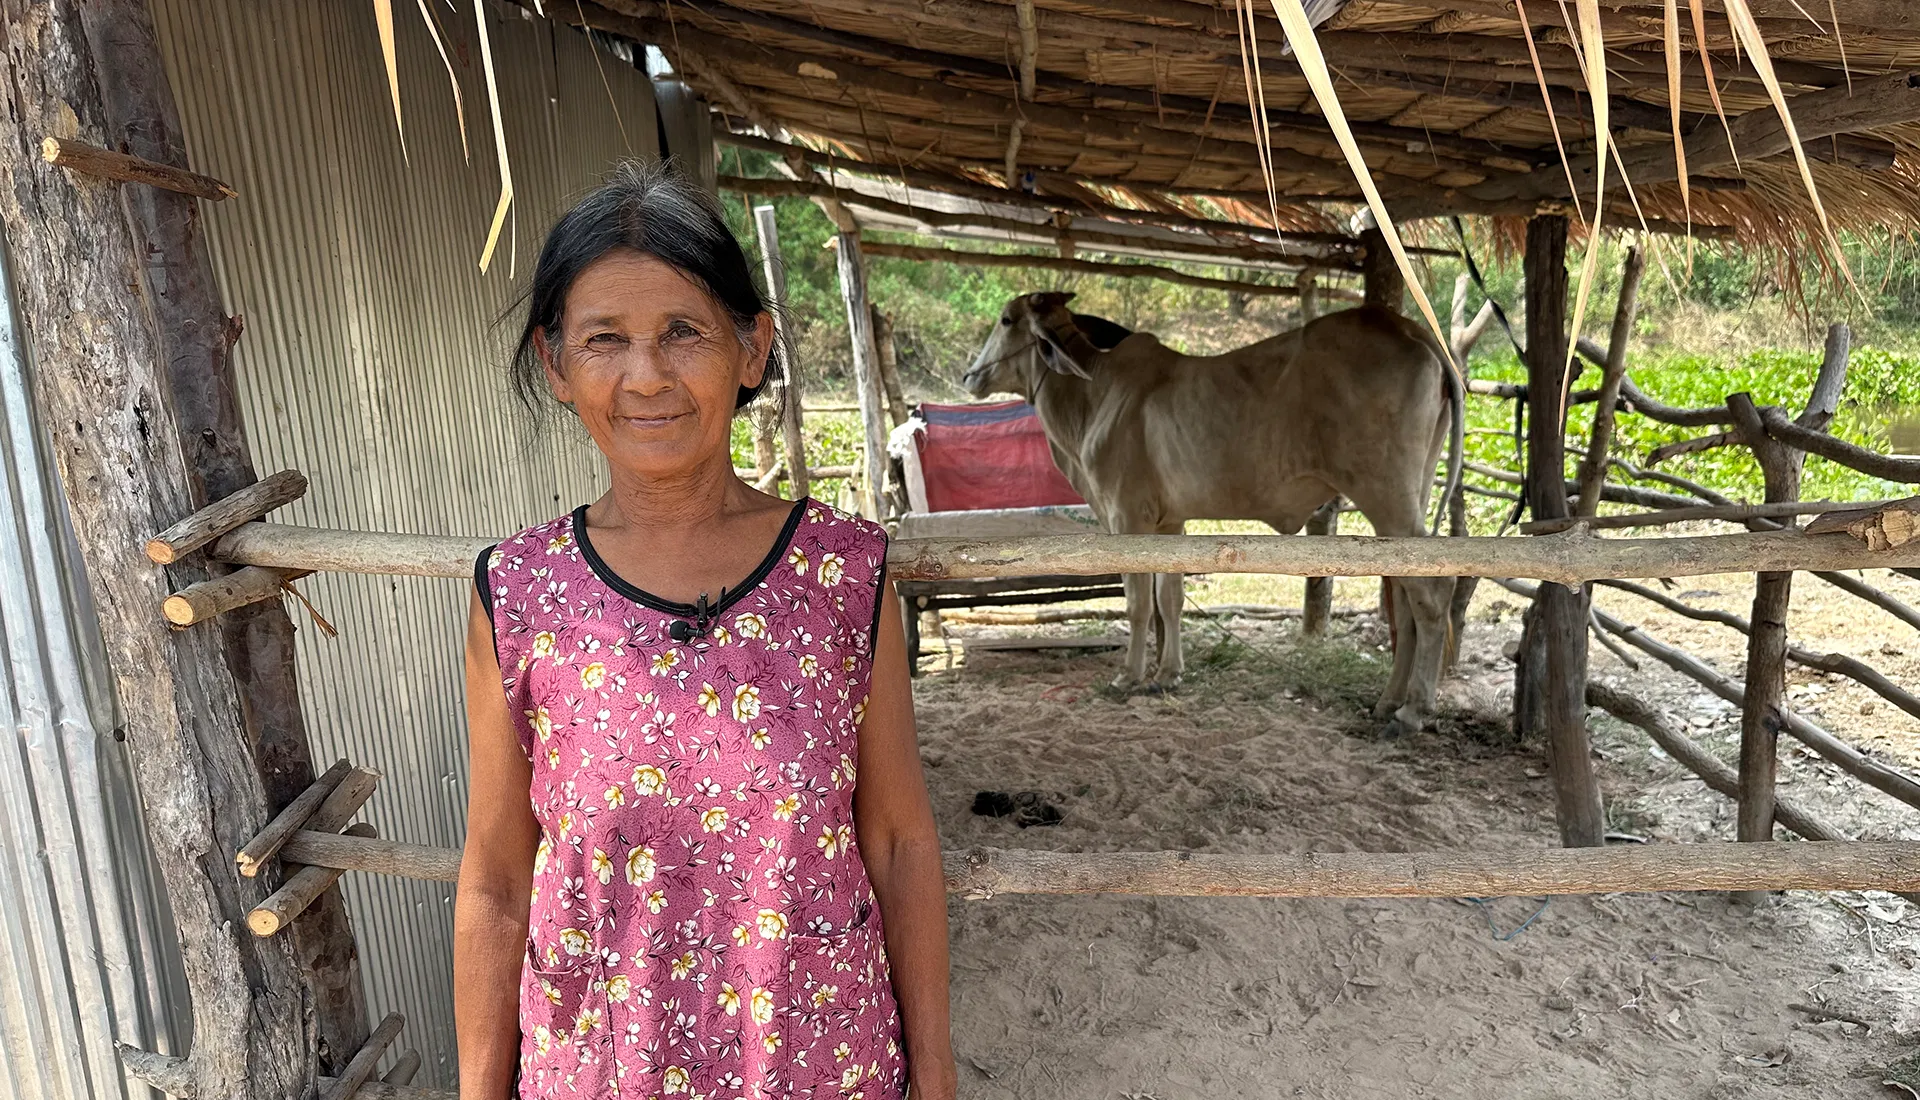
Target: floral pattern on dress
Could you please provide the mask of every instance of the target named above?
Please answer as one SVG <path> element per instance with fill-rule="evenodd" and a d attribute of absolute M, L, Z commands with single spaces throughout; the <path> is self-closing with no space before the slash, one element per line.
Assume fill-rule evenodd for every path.
<path fill-rule="evenodd" d="M 892 1100 L 905 1094 L 904 1051 L 878 907 L 854 835 L 852 806 L 886 544 L 881 528 L 813 501 L 802 502 L 752 587 L 724 597 L 706 635 L 675 642 L 670 629 L 684 617 L 605 572 L 579 529 L 578 511 L 500 543 L 485 561 L 485 576 L 505 692 L 532 769 L 531 803 L 540 828 L 520 997 L 520 1097 L 856 1098 Z"/>

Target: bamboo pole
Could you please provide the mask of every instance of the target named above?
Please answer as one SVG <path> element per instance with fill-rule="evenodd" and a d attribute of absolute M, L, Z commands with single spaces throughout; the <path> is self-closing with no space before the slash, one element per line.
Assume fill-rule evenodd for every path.
<path fill-rule="evenodd" d="M 1569 584 L 1600 578 L 1678 577 L 1764 570 L 1828 570 L 1920 566 L 1920 542 L 1876 553 L 1844 533 L 1812 535 L 1789 531 L 1640 539 L 1611 539 L 1572 531 L 1526 539 L 1482 537 L 1446 538 L 1329 535 L 1310 539 L 1273 536 L 1064 535 L 998 539 L 901 539 L 889 545 L 889 575 L 900 581 L 1027 576 L 1032 574 L 1087 575 L 1134 572 L 1240 573 L 1304 576 L 1465 576 L 1543 579 Z M 473 558 L 496 538 L 331 530 L 262 522 L 245 526 L 217 544 L 215 558 L 234 563 L 340 572 L 461 578 L 470 575 Z"/>
<path fill-rule="evenodd" d="M 405 1016 L 391 1011 L 356 1052 L 337 1078 L 327 1085 L 320 1094 L 321 1100 L 351 1100 L 361 1088 L 372 1078 L 379 1061 L 398 1036 L 405 1023 Z"/>
<path fill-rule="evenodd" d="M 242 875 L 256 877 L 263 865 L 277 853 L 293 833 L 302 828 L 332 793 L 354 769 L 348 760 L 340 759 L 291 802 L 259 833 L 237 853 L 236 862 Z"/>
<path fill-rule="evenodd" d="M 297 470 L 283 470 L 258 481 L 195 512 L 156 535 L 146 543 L 145 551 L 149 559 L 158 564 L 172 564 L 198 548 L 214 541 L 245 523 L 260 518 L 277 508 L 302 497 L 308 488 L 307 479 Z"/>
<path fill-rule="evenodd" d="M 283 596 L 290 581 L 308 575 L 307 571 L 245 566 L 227 574 L 192 584 L 168 596 L 162 603 L 162 615 L 176 627 L 186 627 L 211 620 L 225 612 Z"/>
<path fill-rule="evenodd" d="M 1762 845 L 1666 844 L 1645 847 L 1403 853 L 1352 852 L 1244 855 L 1179 851 L 1080 853 L 982 848 L 946 851 L 943 857 L 947 892 L 976 900 L 1009 893 L 1115 893 L 1164 896 L 1329 897 L 1472 897 L 1636 891 L 1689 891 L 1743 889 L 1920 889 L 1920 842 L 1806 843 Z M 303 833 L 297 838 L 307 858 L 324 858 L 337 868 L 455 881 L 460 857 L 456 850 L 419 848 L 402 861 L 368 841 Z"/>
<path fill-rule="evenodd" d="M 212 177 L 76 141 L 48 136 L 42 140 L 42 156 L 47 162 L 93 178 L 143 184 L 214 201 L 236 197 L 238 192 L 225 183 Z"/>

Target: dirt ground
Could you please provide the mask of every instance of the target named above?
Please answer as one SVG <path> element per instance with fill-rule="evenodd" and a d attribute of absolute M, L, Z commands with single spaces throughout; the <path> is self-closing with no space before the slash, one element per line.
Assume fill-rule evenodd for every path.
<path fill-rule="evenodd" d="M 1543 900 L 1313 900 L 1015 896 L 952 903 L 956 1025 L 963 1097 L 1176 1099 L 1190 1097 L 1905 1097 L 1883 1082 L 1883 1067 L 1920 1052 L 1920 912 L 1892 894 L 1790 894 L 1755 909 L 1714 894 L 1627 894 Z M 1458 677 L 1445 685 L 1437 730 L 1383 744 L 1363 709 L 1385 676 L 1384 626 L 1368 614 L 1338 620 L 1328 641 L 1302 641 L 1293 622 L 1187 620 L 1188 680 L 1177 695 L 1122 697 L 1103 688 L 1120 660 L 1117 652 L 981 652 L 925 658 L 916 694 L 925 761 L 945 846 L 998 845 L 1084 851 L 1161 849 L 1248 852 L 1544 847 L 1557 843 L 1543 747 L 1507 738 L 1513 664 L 1501 652 L 1517 634 L 1521 599 L 1484 584 L 1475 603 Z M 1612 830 L 1657 843 L 1731 838 L 1733 808 L 1623 724 L 1596 715 L 1592 726 Z M 1906 686 L 1920 681 L 1920 633 L 1805 574 L 1797 579 L 1791 632 L 1798 645 L 1856 655 Z M 1796 670 L 1790 677 L 1794 707 L 1864 748 L 1920 769 L 1920 723 L 1851 684 Z M 1920 839 L 1915 812 L 1845 777 L 1783 739 L 1782 790 L 1862 837 Z M 1594 673 L 1649 699 L 1730 761 L 1736 751 L 1738 716 L 1703 690 L 1647 660 L 1635 671 L 1595 646 Z M 1625 593 L 1601 592 L 1599 605 L 1738 676 L 1745 640 L 1725 627 L 1683 620 Z M 1261 578 L 1190 579 L 1190 601 L 1299 604 L 1299 581 Z M 971 812 L 978 791 L 1041 791 L 1064 812 L 1059 825 L 1028 827 Z M 1750 577 L 1682 580 L 1671 591 L 1692 603 L 1747 613 Z M 949 635 L 1113 633 L 1124 626 L 1097 623 L 1042 627 L 949 627 Z M 1377 581 L 1341 581 L 1338 602 L 1357 610 L 1374 604 Z M 1920 605 L 1920 583 L 1870 574 L 1870 580 Z"/>

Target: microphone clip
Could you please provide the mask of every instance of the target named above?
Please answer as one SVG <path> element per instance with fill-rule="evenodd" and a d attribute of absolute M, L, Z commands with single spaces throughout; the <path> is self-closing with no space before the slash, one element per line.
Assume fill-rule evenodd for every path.
<path fill-rule="evenodd" d="M 678 643 L 686 643 L 697 637 L 706 637 L 716 616 L 709 604 L 708 595 L 704 592 L 699 595 L 694 606 L 694 622 L 690 623 L 683 619 L 676 620 L 668 627 L 669 638 Z M 724 587 L 720 598 L 725 599 Z"/>

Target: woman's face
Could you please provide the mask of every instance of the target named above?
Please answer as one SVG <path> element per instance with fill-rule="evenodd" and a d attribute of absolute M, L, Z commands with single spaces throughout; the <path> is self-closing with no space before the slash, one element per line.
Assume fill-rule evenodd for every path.
<path fill-rule="evenodd" d="M 569 404 L 614 468 L 648 480 L 685 474 L 730 453 L 730 428 L 739 389 L 760 384 L 773 334 L 770 314 L 761 314 L 747 347 L 722 304 L 675 268 L 650 254 L 620 248 L 598 259 L 579 274 L 566 295 L 559 332 L 537 331 L 534 339 L 556 399 Z"/>

